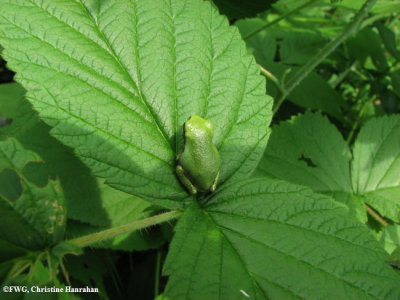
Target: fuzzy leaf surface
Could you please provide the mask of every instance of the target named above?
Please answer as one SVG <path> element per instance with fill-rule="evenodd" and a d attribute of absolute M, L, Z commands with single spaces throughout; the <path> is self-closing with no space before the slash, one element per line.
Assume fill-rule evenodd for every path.
<path fill-rule="evenodd" d="M 252 299 L 397 299 L 400 292 L 400 279 L 385 261 L 387 255 L 363 225 L 348 216 L 346 210 L 326 196 L 312 193 L 309 189 L 284 182 L 259 178 L 245 181 L 228 186 L 215 195 L 202 209 L 195 203 L 185 211 L 178 222 L 164 269 L 165 275 L 170 275 L 165 294 L 172 299 L 246 299 L 246 295 Z"/>
<path fill-rule="evenodd" d="M 215 126 L 214 142 L 219 150 L 223 168 L 220 175 L 221 183 L 245 177 L 256 167 L 268 139 L 272 100 L 265 95 L 265 83 L 252 57 L 248 56 L 238 33 L 210 4 L 199 0 L 171 1 L 162 0 L 116 1 L 96 2 L 92 1 L 46 0 L 2 0 L 0 8 L 0 42 L 4 48 L 3 55 L 11 69 L 17 72 L 17 79 L 27 91 L 27 96 L 44 121 L 53 127 L 51 133 L 75 151 L 97 176 L 106 178 L 107 183 L 126 192 L 138 195 L 168 208 L 180 208 L 187 195 L 175 176 L 175 158 L 182 145 L 182 124 L 195 113 L 212 121 Z"/>

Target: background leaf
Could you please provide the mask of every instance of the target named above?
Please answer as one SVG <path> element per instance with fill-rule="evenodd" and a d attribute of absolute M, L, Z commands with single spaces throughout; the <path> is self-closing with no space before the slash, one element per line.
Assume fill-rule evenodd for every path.
<path fill-rule="evenodd" d="M 394 225 L 389 225 L 386 227 L 384 229 L 379 235 L 378 237 L 384 248 L 389 254 L 393 253 L 396 248 L 400 247 L 400 226 L 396 224 L 392 224 Z"/>
<path fill-rule="evenodd" d="M 102 215 L 97 213 L 97 209 L 92 209 L 93 218 L 91 223 L 100 224 L 106 224 L 106 226 L 94 226 L 86 223 L 74 222 L 69 222 L 67 234 L 69 238 L 73 238 L 104 230 L 108 228 L 124 225 L 142 219 L 152 216 L 158 208 L 153 207 L 150 203 L 139 198 L 119 191 L 99 182 L 99 186 L 102 206 L 100 210 L 107 215 L 106 221 L 97 219 Z M 159 230 L 155 229 L 150 232 L 142 231 L 136 231 L 129 233 L 121 234 L 109 240 L 100 242 L 102 243 L 90 245 L 93 247 L 105 248 L 109 249 L 129 251 L 135 250 L 140 251 L 158 247 L 166 241 L 162 234 Z"/>
<path fill-rule="evenodd" d="M 314 194 L 306 188 L 292 185 L 285 182 L 272 181 L 265 178 L 260 178 L 237 183 L 219 191 L 206 205 L 204 211 L 195 203 L 186 210 L 178 222 L 164 270 L 165 274 L 170 276 L 165 294 L 172 299 L 243 299 L 247 297 L 257 299 L 397 299 L 400 292 L 399 278 L 383 260 L 388 257 L 362 224 L 348 217 L 345 210 L 325 196 Z"/>
<path fill-rule="evenodd" d="M 400 115 L 393 115 L 369 120 L 362 128 L 354 144 L 354 159 L 352 165 L 352 171 L 353 187 L 356 192 L 363 195 L 366 202 L 376 209 L 381 215 L 389 217 L 396 222 L 400 222 L 400 119 Z"/>
<path fill-rule="evenodd" d="M 372 29 L 367 27 L 360 31 L 353 37 L 348 39 L 347 43 L 350 54 L 354 57 L 359 61 L 361 65 L 368 69 L 372 69 L 382 71 L 386 70 L 388 67 L 388 65 L 384 51 L 385 50 L 383 46 L 382 41 L 378 33 Z"/>
<path fill-rule="evenodd" d="M 255 56 L 257 62 L 274 75 L 278 80 L 282 81 L 282 86 L 286 83 L 295 75 L 299 68 L 298 65 L 306 62 L 318 49 L 324 45 L 324 38 L 318 33 L 307 31 L 289 31 L 279 28 L 267 28 L 245 40 L 249 52 Z M 288 100 L 302 107 L 313 109 L 318 109 L 329 114 L 342 121 L 343 119 L 342 109 L 344 102 L 340 94 L 336 91 L 319 75 L 312 71 L 288 96 Z M 252 19 L 241 20 L 235 23 L 239 29 L 243 37 L 266 24 L 264 20 L 256 18 Z M 270 81 L 268 81 L 268 93 L 276 97 L 278 92 Z"/>
<path fill-rule="evenodd" d="M 322 192 L 331 195 L 337 200 L 348 205 L 350 209 L 361 221 L 365 221 L 365 213 L 358 202 L 365 202 L 374 208 L 383 216 L 397 222 L 399 221 L 400 189 L 399 185 L 400 149 L 400 117 L 396 115 L 373 119 L 365 123 L 356 139 L 353 149 L 354 158 L 351 162 L 351 179 L 350 175 L 350 166 L 351 154 L 348 147 L 338 131 L 327 119 L 317 114 L 306 114 L 294 118 L 274 127 L 269 144 L 255 174 L 256 176 L 264 175 L 311 187 L 315 191 Z"/>
<path fill-rule="evenodd" d="M 25 91 L 17 84 L 5 84 L 0 86 L 0 91 L 4 92 L 0 101 L 0 113 L 12 120 L 12 124 L 0 129 L 0 139 L 10 136 L 16 137 L 24 146 L 34 150 L 46 159 L 41 165 L 30 163 L 24 167 L 24 176 L 35 176 L 40 168 L 45 172 L 49 172 L 53 178 L 59 177 L 66 196 L 67 215 L 70 220 L 66 235 L 70 238 L 116 226 L 123 225 L 138 219 L 147 217 L 154 213 L 154 208 L 150 203 L 132 195 L 127 194 L 109 187 L 99 180 L 95 180 L 88 169 L 73 153 L 71 149 L 63 145 L 49 134 L 50 127 L 44 124 L 33 110 L 29 102 L 23 98 Z M 124 234 L 101 244 L 101 247 L 128 250 L 142 250 L 158 246 L 165 241 L 160 234 L 154 234 L 150 237 L 139 232 L 129 234 Z M 5 187 L 18 187 L 19 177 L 15 174 L 18 180 L 16 184 L 10 185 L 4 184 L 0 186 L 0 195 Z M 8 173 L 4 172 L 0 174 L 0 181 L 4 177 L 11 178 Z M 47 185 L 48 178 L 46 176 L 44 185 Z M 72 222 L 76 219 L 80 222 Z"/>
<path fill-rule="evenodd" d="M 350 193 L 352 191 L 349 166 L 351 155 L 350 151 L 338 130 L 331 124 L 327 118 L 319 114 L 314 114 L 309 113 L 294 117 L 290 121 L 282 122 L 279 126 L 275 126 L 268 146 L 257 170 L 257 174 L 266 175 L 299 184 L 311 187 L 313 190 L 321 192 L 334 191 Z"/>
<path fill-rule="evenodd" d="M 23 169 L 25 165 L 32 161 L 40 161 L 39 156 L 32 152 L 24 149 L 16 139 L 10 139 L 0 142 L 0 172 L 4 172 L 7 168 L 13 171 L 18 175 L 22 188 L 21 193 L 14 198 L 8 199 L 5 194 L 0 194 L 0 238 L 16 246 L 28 249 L 37 249 L 54 244 L 62 239 L 65 231 L 65 213 L 64 200 L 60 185 L 58 181 L 49 181 L 47 186 L 42 188 L 26 180 L 23 175 Z M 11 182 L 4 182 L 4 177 L 0 185 L 7 184 Z"/>
<path fill-rule="evenodd" d="M 265 95 L 264 81 L 252 58 L 247 56 L 244 45 L 235 29 L 229 28 L 227 20 L 219 15 L 210 5 L 199 0 L 175 1 L 110 1 L 98 7 L 83 2 L 57 1 L 27 1 L 4 1 L 0 9 L 0 41 L 5 49 L 3 53 L 11 68 L 17 72 L 17 79 L 28 91 L 27 96 L 44 120 L 53 127 L 51 133 L 75 151 L 97 176 L 104 177 L 111 186 L 142 197 L 168 208 L 180 208 L 186 195 L 175 176 L 175 157 L 182 144 L 182 125 L 190 115 L 197 114 L 212 121 L 215 126 L 214 141 L 219 149 L 222 162 L 221 182 L 246 177 L 256 166 L 267 141 L 272 100 Z M 23 45 L 16 41 L 24 37 Z M 258 124 L 266 124 L 260 129 Z"/>

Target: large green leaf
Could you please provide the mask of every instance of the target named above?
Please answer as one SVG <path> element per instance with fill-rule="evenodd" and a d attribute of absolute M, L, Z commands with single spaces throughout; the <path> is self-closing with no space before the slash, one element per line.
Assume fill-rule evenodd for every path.
<path fill-rule="evenodd" d="M 400 292 L 400 279 L 385 262 L 386 254 L 361 223 L 351 219 L 343 208 L 325 196 L 314 194 L 307 188 L 292 185 L 288 183 L 260 178 L 237 183 L 221 190 L 201 209 L 196 203 L 187 209 L 178 222 L 164 270 L 165 274 L 170 275 L 165 293 L 172 299 L 271 299 L 398 299 Z"/>
<path fill-rule="evenodd" d="M 362 128 L 355 142 L 353 149 L 353 159 L 350 166 L 351 155 L 347 145 L 336 128 L 325 118 L 317 114 L 306 114 L 282 123 L 278 126 L 274 127 L 269 144 L 255 174 L 268 176 L 286 180 L 295 183 L 311 187 L 313 190 L 331 195 L 337 200 L 346 204 L 358 216 L 362 210 L 358 202 L 365 202 L 374 208 L 383 216 L 391 219 L 396 222 L 400 222 L 400 116 L 396 115 L 369 120 Z"/>
<path fill-rule="evenodd" d="M 5 84 L 0 86 L 0 113 L 7 119 L 12 120 L 11 124 L 0 129 L 0 139 L 5 139 L 9 136 L 13 136 L 27 148 L 34 150 L 39 154 L 45 163 L 44 167 L 54 177 L 59 177 L 64 190 L 67 210 L 69 219 L 79 220 L 81 222 L 69 222 L 66 234 L 69 238 L 128 223 L 138 219 L 150 216 L 153 212 L 150 203 L 139 198 L 114 189 L 96 180 L 90 175 L 90 171 L 75 157 L 70 149 L 59 142 L 47 132 L 51 129 L 38 119 L 36 112 L 32 110 L 30 103 L 24 99 L 24 90 L 17 84 Z M 142 232 L 136 232 L 129 234 L 124 234 L 105 242 L 101 243 L 100 247 L 128 250 L 142 250 L 160 245 L 165 240 L 159 235 L 155 235 L 153 239 L 143 237 Z M 32 165 L 33 174 L 38 173 L 38 165 Z M 0 195 L 4 187 L 13 187 L 17 185 L 1 185 L 0 190 Z M 28 174 L 25 167 L 24 174 Z"/>
<path fill-rule="evenodd" d="M 60 241 L 63 237 L 65 229 L 65 217 L 66 213 L 64 205 L 64 200 L 59 181 L 49 181 L 45 187 L 39 187 L 34 183 L 28 181 L 23 174 L 23 170 L 29 162 L 40 161 L 40 157 L 33 152 L 24 149 L 18 141 L 10 138 L 10 139 L 0 142 L 0 174 L 9 169 L 16 174 L 22 187 L 20 194 L 11 193 L 8 191 L 0 193 L 0 239 L 17 246 L 28 249 L 40 249 Z M 11 182 L 5 177 L 0 176 L 0 186 L 8 184 L 15 184 L 15 181 Z M 10 197 L 10 195 L 16 195 L 16 197 Z"/>
<path fill-rule="evenodd" d="M 327 192 L 339 191 L 346 192 L 352 192 L 349 166 L 351 155 L 350 151 L 338 130 L 331 124 L 327 118 L 317 114 L 308 113 L 293 118 L 289 121 L 283 122 L 278 126 L 274 126 L 270 142 L 260 163 L 257 173 L 286 180 L 295 183 L 311 187 L 314 191 Z"/>
<path fill-rule="evenodd" d="M 364 196 L 366 202 L 375 208 L 383 215 L 388 217 L 397 222 L 400 222 L 400 122 L 400 115 L 392 115 L 368 121 L 362 128 L 354 144 L 354 159 L 352 165 L 352 171 L 353 187 L 356 192 Z"/>
<path fill-rule="evenodd" d="M 97 182 L 91 174 L 89 169 L 73 154 L 72 150 L 62 144 L 49 134 L 51 128 L 38 119 L 37 113 L 33 110 L 31 104 L 24 98 L 25 90 L 19 85 L 14 83 L 0 85 L 0 113 L 6 119 L 11 120 L 11 124 L 0 129 L 0 141 L 14 136 L 25 148 L 31 150 L 38 154 L 43 161 L 46 169 L 51 177 L 59 179 L 64 190 L 65 202 L 67 209 L 67 217 L 73 219 L 99 226 L 105 226 L 111 224 L 106 213 L 102 207 L 102 197 L 100 189 Z M 37 171 L 37 165 L 35 165 L 33 171 Z M 91 213 L 96 210 L 96 214 Z"/>
<path fill-rule="evenodd" d="M 246 177 L 256 166 L 267 141 L 272 100 L 265 95 L 265 84 L 252 57 L 248 56 L 237 30 L 229 28 L 227 19 L 220 16 L 211 5 L 200 0 L 173 1 L 155 0 L 130 1 L 126 0 L 104 2 L 100 5 L 90 1 L 8 0 L 0 5 L 0 42 L 5 49 L 3 53 L 9 67 L 17 72 L 17 79 L 28 91 L 27 96 L 41 116 L 53 128 L 51 133 L 67 145 L 71 146 L 96 175 L 107 179 L 107 183 L 126 192 L 144 197 L 166 207 L 175 208 L 182 207 L 182 200 L 188 196 L 175 177 L 175 157 L 182 144 L 182 125 L 190 115 L 197 114 L 212 121 L 215 126 L 214 140 L 220 152 L 222 164 L 220 183 Z"/>

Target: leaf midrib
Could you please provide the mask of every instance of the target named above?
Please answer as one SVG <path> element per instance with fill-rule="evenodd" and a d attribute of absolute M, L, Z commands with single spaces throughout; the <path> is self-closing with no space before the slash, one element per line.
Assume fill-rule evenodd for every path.
<path fill-rule="evenodd" d="M 260 218 L 246 216 L 238 214 L 235 214 L 231 212 L 228 213 L 223 211 L 219 211 L 211 210 L 207 209 L 208 212 L 217 214 L 226 215 L 232 217 L 237 217 L 243 219 L 247 219 L 255 221 L 266 222 L 277 224 L 290 227 L 320 235 L 326 237 L 335 239 L 341 242 L 343 242 L 349 244 L 353 246 L 359 247 L 371 252 L 375 255 L 377 254 L 376 250 L 372 248 L 370 248 L 362 244 L 357 244 L 334 235 L 330 235 L 330 234 L 318 231 L 308 228 L 302 227 L 298 225 L 285 223 L 285 222 L 277 220 L 264 219 Z M 358 227 L 363 229 L 362 223 L 360 223 Z M 311 213 L 314 210 L 310 210 Z"/>
<path fill-rule="evenodd" d="M 337 276 L 333 273 L 329 273 L 329 272 L 310 263 L 299 258 L 284 252 L 280 250 L 264 244 L 259 241 L 252 238 L 234 230 L 230 228 L 225 227 L 221 225 L 217 225 L 217 226 L 221 231 L 224 229 L 233 233 L 241 237 L 246 239 L 250 242 L 256 243 L 264 248 L 277 252 L 285 256 L 293 258 L 293 259 L 310 267 L 328 275 L 329 276 L 334 278 L 356 289 L 360 290 L 365 294 L 367 294 L 374 298 L 379 300 L 380 299 L 365 290 L 361 287 L 357 286 L 352 283 L 341 278 Z M 374 275 L 375 275 L 379 277 L 386 278 L 388 277 L 380 276 L 377 274 L 372 273 Z M 365 273 L 370 274 L 370 273 L 364 272 L 359 272 L 361 273 Z M 392 280 L 394 278 L 388 278 Z M 227 240 L 228 238 L 224 235 Z"/>
<path fill-rule="evenodd" d="M 166 143 L 170 145 L 168 140 L 167 135 L 164 129 L 159 122 L 158 118 L 154 113 L 149 104 L 144 100 L 143 95 L 138 83 L 135 82 L 127 70 L 127 68 L 121 61 L 116 54 L 114 49 L 111 45 L 109 41 L 105 36 L 98 26 L 93 17 L 90 13 L 85 5 L 79 0 L 79 2 L 84 9 L 88 17 L 94 25 L 94 27 L 100 36 L 103 41 L 107 46 L 110 52 L 106 51 L 122 69 L 125 75 L 133 85 L 138 95 L 131 94 L 134 96 L 138 96 L 141 101 L 146 108 L 149 114 L 152 118 L 160 134 Z M 84 38 L 89 40 L 102 49 L 106 50 L 97 43 L 67 23 L 57 17 L 44 8 L 40 6 L 31 0 L 29 0 L 34 6 L 39 8 L 50 16 L 55 19 L 60 23 L 65 25 Z M 83 65 L 105 79 L 107 79 L 104 75 L 100 74 L 96 71 L 85 65 L 79 62 L 74 59 L 78 64 Z M 54 47 L 46 41 L 40 39 L 32 34 L 25 31 L 27 33 L 50 45 L 55 49 L 68 56 L 68 55 L 59 49 Z M 131 93 L 131 92 L 117 82 L 114 81 L 108 78 L 110 81 L 119 86 L 128 92 Z M 137 24 L 137 15 L 135 11 L 135 23 Z M 138 50 L 137 43 L 138 39 L 135 39 L 136 47 Z M 146 121 L 141 115 L 136 112 L 144 121 Z M 23 30 L 25 30 L 18 26 L 14 23 L 11 23 Z M 136 1 L 133 2 L 135 9 L 136 7 Z M 140 74 L 138 66 L 137 67 L 138 74 Z M 136 58 L 138 58 L 137 55 L 138 51 L 136 51 Z M 124 106 L 131 110 L 133 110 L 125 105 Z M 135 28 L 137 32 L 137 25 Z"/>

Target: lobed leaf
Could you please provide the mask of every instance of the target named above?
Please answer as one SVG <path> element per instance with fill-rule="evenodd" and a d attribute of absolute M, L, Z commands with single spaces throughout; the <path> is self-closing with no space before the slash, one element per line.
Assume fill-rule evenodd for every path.
<path fill-rule="evenodd" d="M 353 152 L 354 158 L 352 165 L 352 178 L 354 191 L 364 196 L 366 202 L 370 204 L 383 215 L 388 217 L 396 222 L 400 222 L 400 119 L 400 115 L 393 115 L 369 120 L 362 128 L 356 139 Z"/>
<path fill-rule="evenodd" d="M 258 174 L 274 177 L 310 187 L 315 191 L 326 192 L 339 191 L 349 193 L 352 191 L 349 166 L 351 157 L 351 153 L 341 135 L 339 131 L 331 124 L 327 118 L 319 114 L 305 113 L 307 114 L 294 117 L 289 121 L 283 122 L 278 126 L 275 126 L 269 143 L 267 148 L 257 170 Z"/>
<path fill-rule="evenodd" d="M 170 275 L 165 294 L 172 299 L 289 299 L 397 299 L 400 292 L 399 278 L 395 273 L 384 261 L 387 255 L 362 224 L 351 219 L 343 208 L 325 196 L 312 193 L 309 189 L 287 183 L 260 178 L 237 183 L 221 190 L 202 208 L 195 204 L 186 210 L 179 220 L 164 269 L 165 275 Z"/>
<path fill-rule="evenodd" d="M 19 84 L 0 84 L 0 114 L 6 119 L 11 120 L 12 123 L 0 129 L 0 140 L 4 140 L 10 137 L 16 138 L 22 144 L 25 149 L 33 151 L 39 155 L 44 164 L 39 165 L 28 164 L 33 166 L 32 171 L 36 173 L 39 167 L 44 167 L 48 173 L 52 178 L 59 178 L 64 193 L 66 210 L 68 218 L 85 222 L 98 226 L 102 226 L 109 225 L 109 220 L 102 206 L 102 199 L 99 185 L 88 169 L 73 153 L 72 149 L 62 144 L 49 134 L 51 128 L 41 121 L 29 102 L 24 97 L 25 91 Z M 27 168 L 23 171 L 26 175 Z M 96 214 L 92 213 L 96 210 Z"/>
<path fill-rule="evenodd" d="M 39 187 L 34 183 L 30 182 L 24 177 L 23 172 L 24 167 L 30 162 L 40 160 L 39 156 L 33 152 L 24 149 L 18 141 L 10 138 L 8 140 L 0 142 L 0 174 L 7 170 L 11 170 L 16 173 L 20 182 L 22 189 L 15 197 L 10 197 L 10 193 L 0 193 L 0 239 L 17 246 L 28 249 L 37 249 L 54 244 L 62 239 L 65 231 L 65 211 L 63 194 L 60 185 L 59 181 L 51 181 L 44 187 Z M 0 176 L 0 186 L 11 182 L 3 182 L 7 179 Z"/>
<path fill-rule="evenodd" d="M 187 195 L 175 177 L 175 157 L 182 144 L 182 125 L 190 115 L 197 114 L 212 121 L 215 126 L 214 140 L 220 152 L 222 164 L 221 183 L 245 177 L 255 168 L 267 142 L 272 102 L 265 94 L 265 84 L 252 57 L 248 56 L 237 30 L 229 28 L 227 19 L 220 16 L 210 4 L 199 0 L 172 1 L 154 0 L 93 2 L 89 1 L 3 0 L 0 9 L 0 42 L 5 49 L 3 53 L 11 68 L 17 72 L 17 79 L 28 91 L 27 96 L 46 123 L 53 127 L 51 133 L 74 150 L 96 175 L 107 179 L 107 183 L 126 192 L 141 196 L 165 207 L 180 208 Z"/>
<path fill-rule="evenodd" d="M 353 149 L 353 159 L 350 166 L 351 153 L 337 129 L 325 118 L 317 114 L 305 114 L 274 127 L 270 142 L 255 174 L 270 176 L 310 187 L 314 190 L 332 195 L 335 199 L 347 205 L 350 209 L 360 220 L 365 221 L 365 210 L 358 204 L 365 202 L 374 208 L 383 216 L 391 219 L 397 223 L 400 219 L 400 179 L 398 175 L 400 171 L 400 117 L 396 115 L 369 120 L 362 128 L 355 142 Z"/>

